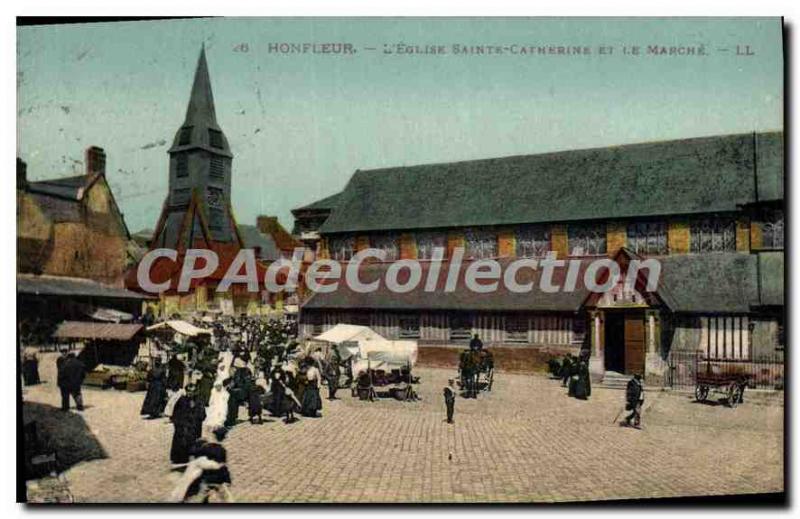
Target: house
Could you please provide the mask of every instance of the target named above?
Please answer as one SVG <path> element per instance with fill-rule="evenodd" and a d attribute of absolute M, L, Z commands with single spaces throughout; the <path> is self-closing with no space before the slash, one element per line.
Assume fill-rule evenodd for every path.
<path fill-rule="evenodd" d="M 661 383 L 669 376 L 672 351 L 700 352 L 707 357 L 745 360 L 782 353 L 784 341 L 783 133 L 769 132 L 716 136 L 460 162 L 356 171 L 342 192 L 295 210 L 295 230 L 317 241 L 316 255 L 347 264 L 360 249 L 376 248 L 385 252 L 386 262 L 373 262 L 364 268 L 364 275 L 380 278 L 395 259 L 418 259 L 424 272 L 434 268 L 433 250 L 445 249 L 441 270 L 446 270 L 456 248 L 465 249 L 464 270 L 472 262 L 494 258 L 504 265 L 518 258 L 541 258 L 553 251 L 558 259 L 579 260 L 581 271 L 595 258 L 612 258 L 624 273 L 631 259 L 659 259 L 662 277 L 656 291 L 618 285 L 599 295 L 579 285 L 571 292 L 548 293 L 537 288 L 523 294 L 500 290 L 476 295 L 459 282 L 454 291 L 391 293 L 382 283 L 376 292 L 358 293 L 343 285 L 337 291 L 313 294 L 301 307 L 300 332 L 312 337 L 339 323 L 369 325 L 388 338 L 419 339 L 421 359 L 447 356 L 452 360 L 474 332 L 478 334 L 503 365 L 538 364 L 551 355 L 588 350 L 592 375 L 600 380 L 610 373 L 644 373 L 649 383 Z M 554 270 L 554 280 L 566 278 L 565 266 Z M 535 281 L 542 271 L 526 271 L 527 279 Z"/>

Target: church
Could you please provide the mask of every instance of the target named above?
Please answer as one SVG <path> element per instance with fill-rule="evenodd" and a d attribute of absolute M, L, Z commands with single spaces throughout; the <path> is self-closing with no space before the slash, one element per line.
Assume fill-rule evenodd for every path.
<path fill-rule="evenodd" d="M 183 311 L 217 309 L 230 313 L 252 312 L 269 307 L 270 297 L 265 291 L 257 293 L 249 292 L 244 284 L 233 284 L 229 291 L 217 293 L 215 289 L 239 252 L 246 247 L 256 249 L 258 260 L 262 259 L 260 247 L 266 238 L 250 226 L 238 226 L 231 205 L 232 163 L 234 158 L 228 141 L 217 120 L 205 49 L 201 48 L 185 118 L 175 135 L 169 151 L 169 177 L 168 192 L 155 228 L 148 242 L 149 250 L 164 248 L 178 251 L 176 262 L 163 257 L 155 261 L 150 271 L 150 278 L 155 283 L 170 282 L 170 288 L 159 296 L 157 312 L 166 315 Z M 177 288 L 181 268 L 187 249 L 206 249 L 214 252 L 219 260 L 218 266 L 212 274 L 202 279 L 194 280 L 188 293 L 178 293 Z M 132 269 L 126 279 L 129 288 L 141 290 L 136 279 L 136 270 Z M 260 260 L 257 265 L 259 279 L 263 279 L 264 265 Z M 202 268 L 202 259 L 196 266 Z"/>
<path fill-rule="evenodd" d="M 364 275 L 380 278 L 394 259 L 417 259 L 424 270 L 431 268 L 433 249 L 445 248 L 443 271 L 456 248 L 464 248 L 466 262 L 495 258 L 500 264 L 519 258 L 541 258 L 554 251 L 558 258 L 587 262 L 604 257 L 617 261 L 623 273 L 631 259 L 657 258 L 662 264 L 659 288 L 649 292 L 641 286 L 616 286 L 601 295 L 580 287 L 572 292 L 549 293 L 535 289 L 522 295 L 502 289 L 479 295 L 459 284 L 454 291 L 392 293 L 384 288 L 361 294 L 344 285 L 334 292 L 314 294 L 301 305 L 300 333 L 309 338 L 338 323 L 368 325 L 386 337 L 418 340 L 421 359 L 452 366 L 472 334 L 478 334 L 486 346 L 492 349 L 501 369 L 539 369 L 552 357 L 581 351 L 590 352 L 590 369 L 596 381 L 615 375 L 643 374 L 649 384 L 665 384 L 685 367 L 675 365 L 682 352 L 744 363 L 763 358 L 782 358 L 784 345 L 784 251 L 783 132 L 766 132 L 714 136 L 458 162 L 355 171 L 343 191 L 293 210 L 296 232 L 316 249 L 317 256 L 347 263 L 360 249 L 377 248 L 386 252 L 386 262 L 374 262 L 364 268 Z"/>

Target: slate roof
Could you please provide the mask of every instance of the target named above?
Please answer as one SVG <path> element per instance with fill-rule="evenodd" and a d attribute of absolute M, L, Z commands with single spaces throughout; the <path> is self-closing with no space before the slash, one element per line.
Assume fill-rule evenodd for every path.
<path fill-rule="evenodd" d="M 784 251 L 771 251 L 769 252 L 762 252 L 757 254 L 758 264 L 758 283 L 760 304 L 767 306 L 780 306 L 784 305 L 785 280 L 784 279 Z"/>
<path fill-rule="evenodd" d="M 694 312 L 745 313 L 750 311 L 752 306 L 758 306 L 756 259 L 754 255 L 733 252 L 725 253 L 690 254 L 660 257 L 662 267 L 660 287 L 666 287 L 666 297 L 662 297 L 671 310 L 681 312 Z"/>
<path fill-rule="evenodd" d="M 98 175 L 87 175 L 83 174 L 81 175 L 45 180 L 28 182 L 28 186 L 27 190 L 30 192 L 77 201 L 81 198 L 83 193 L 98 177 Z"/>
<path fill-rule="evenodd" d="M 169 153 L 198 148 L 217 154 L 232 157 L 228 141 L 218 124 L 216 118 L 213 95 L 204 46 L 203 46 L 199 55 L 185 119 L 183 124 L 176 134 Z M 219 132 L 221 147 L 213 147 L 209 135 L 209 129 Z M 180 139 L 183 128 L 191 128 L 188 144 L 181 144 Z"/>
<path fill-rule="evenodd" d="M 448 264 L 443 263 L 438 286 L 434 292 L 424 292 L 423 288 L 430 263 L 423 265 L 423 275 L 418 289 L 404 294 L 390 292 L 382 281 L 379 290 L 363 294 L 352 291 L 346 283 L 340 282 L 338 290 L 330 293 L 315 293 L 303 306 L 303 310 L 370 309 L 395 311 L 442 310 L 482 311 L 580 311 L 591 292 L 582 284 L 583 274 L 591 259 L 583 259 L 575 291 L 549 293 L 539 290 L 541 269 L 534 272 L 529 269 L 519 270 L 518 283 L 534 282 L 532 291 L 521 294 L 508 291 L 501 282 L 497 291 L 486 294 L 475 294 L 463 285 L 463 271 L 469 263 L 465 261 L 455 291 L 448 293 L 443 290 Z M 746 313 L 759 304 L 757 281 L 757 259 L 755 255 L 739 253 L 711 253 L 699 255 L 678 255 L 659 258 L 662 266 L 660 281 L 656 294 L 671 311 L 694 313 Z M 389 264 L 375 264 L 366 266 L 359 277 L 366 284 L 384 274 Z M 563 286 L 566 268 L 555 268 L 553 278 L 553 285 Z M 771 301 L 777 301 L 777 290 L 771 290 Z M 781 303 L 760 302 L 764 304 L 782 304 L 782 283 L 780 289 Z M 503 270 L 511 260 L 500 260 Z"/>
<path fill-rule="evenodd" d="M 293 209 L 292 212 L 324 210 L 332 210 L 336 208 L 339 202 L 343 192 L 339 192 L 304 206 Z"/>
<path fill-rule="evenodd" d="M 363 264 L 358 278 L 365 284 L 380 278 L 381 282 L 378 290 L 367 293 L 354 292 L 347 283 L 341 281 L 337 290 L 329 293 L 316 293 L 302 305 L 303 310 L 313 309 L 375 309 L 395 311 L 440 310 L 511 311 L 578 311 L 589 294 L 583 283 L 583 273 L 590 260 L 583 259 L 575 291 L 570 292 L 562 291 L 549 294 L 538 289 L 542 271 L 525 268 L 518 271 L 517 280 L 521 285 L 533 281 L 533 289 L 525 294 L 508 291 L 503 282 L 499 283 L 498 290 L 488 293 L 474 293 L 464 285 L 464 272 L 471 262 L 463 261 L 455 290 L 448 292 L 444 290 L 449 266 L 449 262 L 443 262 L 435 291 L 425 292 L 424 287 L 432 262 L 421 262 L 423 273 L 417 289 L 406 293 L 395 293 L 388 290 L 384 281 L 388 263 Z M 555 268 L 553 275 L 553 284 L 562 285 L 566 275 L 566 268 Z M 402 285 L 408 278 L 408 269 L 402 269 L 398 278 Z M 511 260 L 497 260 L 504 269 Z"/>
<path fill-rule="evenodd" d="M 260 248 L 260 254 L 256 257 L 261 260 L 270 261 L 277 260 L 280 256 L 280 252 L 275 242 L 272 237 L 261 233 L 256 226 L 241 224 L 237 226 L 245 248 L 251 249 Z"/>
<path fill-rule="evenodd" d="M 460 162 L 356 171 L 342 193 L 335 198 L 336 208 L 319 230 L 323 233 L 517 224 L 735 211 L 743 204 L 783 198 L 783 132 L 768 133 L 726 135 Z"/>
<path fill-rule="evenodd" d="M 124 289 L 107 285 L 88 279 L 45 275 L 17 274 L 17 294 L 67 296 L 75 296 L 128 299 L 148 299 L 153 297 Z"/>

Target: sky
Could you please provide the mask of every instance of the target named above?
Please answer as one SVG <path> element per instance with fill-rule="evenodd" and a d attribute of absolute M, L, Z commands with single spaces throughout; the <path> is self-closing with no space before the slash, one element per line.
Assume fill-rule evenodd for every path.
<path fill-rule="evenodd" d="M 257 214 L 276 215 L 288 229 L 293 222 L 290 210 L 342 190 L 355 170 L 495 157 L 709 135 L 783 129 L 783 67 L 781 19 L 774 18 L 601 19 L 525 18 L 219 18 L 19 27 L 17 33 L 17 155 L 27 162 L 29 180 L 76 175 L 83 171 L 83 151 L 94 144 L 107 152 L 107 177 L 131 232 L 155 227 L 168 188 L 168 148 L 184 117 L 199 49 L 205 45 L 219 123 L 228 138 L 234 155 L 232 205 L 239 224 L 254 224 Z M 354 54 L 287 54 L 270 51 L 270 43 L 350 43 Z M 543 46 L 588 47 L 589 54 L 513 54 L 513 49 Z M 454 54 L 453 46 L 504 46 L 503 54 Z M 409 46 L 442 46 L 444 54 L 398 53 Z M 683 54 L 669 54 L 669 47 L 682 49 Z"/>

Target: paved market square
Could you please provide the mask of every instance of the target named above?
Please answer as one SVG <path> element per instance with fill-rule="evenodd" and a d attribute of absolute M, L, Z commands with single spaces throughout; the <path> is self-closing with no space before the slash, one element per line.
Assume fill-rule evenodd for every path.
<path fill-rule="evenodd" d="M 231 488 L 237 502 L 280 503 L 321 502 L 548 502 L 783 492 L 784 409 L 782 397 L 747 394 L 745 403 L 737 408 L 696 403 L 688 393 L 651 391 L 646 394 L 643 431 L 626 428 L 611 423 L 623 404 L 624 391 L 594 387 L 589 401 L 570 399 L 558 382 L 542 375 L 497 373 L 493 391 L 474 400 L 457 399 L 455 425 L 446 424 L 441 390 L 455 370 L 423 367 L 415 371 L 422 381 L 417 388 L 422 400 L 414 403 L 386 400 L 370 403 L 351 398 L 349 391 L 339 391 L 340 401 L 324 401 L 323 416 L 287 425 L 273 418 L 261 425 L 247 423 L 245 408 L 225 442 L 233 483 Z M 86 411 L 61 415 L 59 405 L 53 354 L 44 354 L 40 363 L 44 384 L 24 389 L 26 420 L 46 412 L 48 421 L 59 420 L 85 427 L 98 446 L 97 458 L 75 464 L 62 475 L 75 502 L 164 502 L 178 476 L 168 468 L 172 426 L 167 419 L 147 420 L 138 416 L 144 393 L 85 388 Z M 34 481 L 31 496 L 43 493 Z"/>

